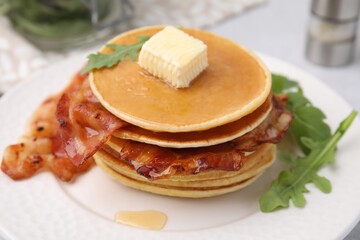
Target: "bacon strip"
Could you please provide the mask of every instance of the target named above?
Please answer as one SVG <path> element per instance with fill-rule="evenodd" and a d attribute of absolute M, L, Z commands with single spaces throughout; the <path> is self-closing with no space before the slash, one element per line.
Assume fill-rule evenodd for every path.
<path fill-rule="evenodd" d="M 180 149 L 166 148 L 161 147 L 144 143 L 136 142 L 131 140 L 119 139 L 112 139 L 120 149 L 115 150 L 106 145 L 103 149 L 118 159 L 124 161 L 133 166 L 137 173 L 149 179 L 157 179 L 167 177 L 180 172 L 186 175 L 189 174 L 196 174 L 202 171 L 210 169 L 226 170 L 227 171 L 239 170 L 243 165 L 242 159 L 245 153 L 234 148 L 234 144 L 230 142 L 209 147 Z"/>
<path fill-rule="evenodd" d="M 60 126 L 59 131 L 62 141 L 62 147 L 75 166 L 80 166 L 96 153 L 110 137 L 115 130 L 123 126 L 127 125 L 127 123 L 114 116 L 102 106 L 91 91 L 88 80 L 87 79 L 77 91 L 65 92 L 61 97 L 58 103 L 56 114 L 56 117 Z"/>
<path fill-rule="evenodd" d="M 5 149 L 1 166 L 1 170 L 14 180 L 22 179 L 31 177 L 40 170 L 44 169 L 48 169 L 54 173 L 58 178 L 64 181 L 70 181 L 76 174 L 87 171 L 93 164 L 93 160 L 88 161 L 87 163 L 79 167 L 75 166 L 66 154 L 61 147 L 61 139 L 59 133 L 59 125 L 55 117 L 56 108 L 61 95 L 61 93 L 48 98 L 36 109 L 26 127 L 26 131 L 20 139 L 19 144 L 10 145 Z M 73 79 L 68 87 L 63 91 L 76 91 L 81 85 L 86 77 L 77 74 Z"/>
<path fill-rule="evenodd" d="M 284 137 L 287 132 L 293 117 L 291 113 L 286 109 L 287 99 L 287 95 L 273 95 L 273 108 L 265 120 L 256 128 L 243 136 L 233 140 L 237 144 L 237 148 L 243 151 L 254 151 L 260 145 L 264 143 L 272 143 L 277 144 Z"/>
<path fill-rule="evenodd" d="M 43 169 L 48 169 L 54 173 L 58 178 L 64 181 L 69 181 L 73 179 L 76 174 L 81 173 L 89 169 L 94 163 L 92 156 L 107 140 L 111 136 L 112 132 L 122 126 L 126 123 L 117 118 L 105 110 L 94 96 L 89 86 L 87 76 L 76 74 L 70 84 L 64 91 L 45 100 L 36 110 L 27 126 L 27 130 L 20 140 L 20 143 L 8 146 L 5 150 L 1 166 L 2 171 L 15 180 L 20 179 L 29 178 L 38 172 Z"/>
<path fill-rule="evenodd" d="M 250 152 L 256 150 L 261 144 L 268 143 L 278 143 L 283 137 L 287 131 L 292 119 L 291 113 L 285 109 L 286 99 L 275 96 L 273 99 L 273 108 L 267 119 L 256 128 L 247 134 L 232 141 L 217 145 L 208 147 L 180 149 L 165 148 L 148 144 L 122 139 L 113 139 L 118 148 L 116 153 L 113 148 L 107 147 L 103 148 L 115 157 L 132 165 L 138 174 L 152 180 L 171 176 L 176 173 L 189 174 L 195 174 L 205 170 L 211 169 L 231 171 L 239 170 L 243 165 L 243 158 L 246 152 Z"/>

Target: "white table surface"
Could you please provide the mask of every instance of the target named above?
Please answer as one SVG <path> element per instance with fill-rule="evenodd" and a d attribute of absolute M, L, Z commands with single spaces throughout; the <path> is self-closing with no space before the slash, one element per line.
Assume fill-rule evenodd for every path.
<path fill-rule="evenodd" d="M 360 111 L 360 23 L 358 26 L 357 48 L 354 62 L 346 67 L 328 68 L 313 64 L 306 59 L 305 54 L 305 48 L 307 29 L 310 16 L 310 0 L 269 0 L 267 3 L 239 16 L 236 16 L 208 29 L 209 30 L 238 42 L 256 51 L 270 55 L 283 60 L 296 66 L 310 73 L 328 85 L 342 96 L 355 109 Z M 355 228 L 345 239 L 348 240 L 360 240 L 360 222 Z"/>

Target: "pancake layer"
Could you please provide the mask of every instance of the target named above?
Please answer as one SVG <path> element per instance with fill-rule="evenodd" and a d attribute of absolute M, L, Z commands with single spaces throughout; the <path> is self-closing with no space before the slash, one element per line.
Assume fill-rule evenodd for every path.
<path fill-rule="evenodd" d="M 272 108 L 271 94 L 266 101 L 257 109 L 252 113 L 238 120 L 218 127 L 203 131 L 199 131 L 183 133 L 153 132 L 133 125 L 125 126 L 114 132 L 113 136 L 118 138 L 131 140 L 155 145 L 163 147 L 176 148 L 189 148 L 210 146 L 230 141 L 243 135 L 249 132 L 255 128 L 265 120 Z"/>

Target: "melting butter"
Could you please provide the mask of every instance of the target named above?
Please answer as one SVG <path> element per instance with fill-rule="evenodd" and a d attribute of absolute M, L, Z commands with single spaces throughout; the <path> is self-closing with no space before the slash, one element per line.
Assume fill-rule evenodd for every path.
<path fill-rule="evenodd" d="M 151 37 L 143 46 L 139 54 L 138 64 L 144 69 L 153 75 L 163 80 L 167 83 L 176 88 L 184 88 L 189 87 L 190 83 L 208 66 L 207 47 L 202 41 L 191 36 L 183 31 L 171 26 L 167 26 L 162 30 Z"/>
<path fill-rule="evenodd" d="M 167 221 L 167 215 L 159 211 L 151 210 L 148 210 L 144 211 L 120 211 L 116 213 L 115 220 L 116 222 L 131 226 L 145 229 L 156 230 L 161 230 L 165 225 Z"/>

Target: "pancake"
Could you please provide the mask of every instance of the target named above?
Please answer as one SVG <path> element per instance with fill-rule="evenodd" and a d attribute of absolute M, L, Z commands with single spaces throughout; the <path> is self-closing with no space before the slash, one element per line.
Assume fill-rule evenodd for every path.
<path fill-rule="evenodd" d="M 203 131 L 180 133 L 157 132 L 151 131 L 132 125 L 121 128 L 114 132 L 113 136 L 120 138 L 151 144 L 163 147 L 178 148 L 201 147 L 210 146 L 230 141 L 249 132 L 259 125 L 268 115 L 272 108 L 271 97 L 270 94 L 266 101 L 257 109 L 252 113 L 236 121 L 211 129 Z"/>
<path fill-rule="evenodd" d="M 106 109 L 121 119 L 134 125 L 148 130 L 160 132 L 186 132 L 201 131 L 217 127 L 237 120 L 253 112 L 264 103 L 271 91 L 271 74 L 258 58 L 247 49 L 227 39 L 204 31 L 187 28 L 181 28 L 187 33 L 203 41 L 208 46 L 208 57 L 209 67 L 202 72 L 192 83 L 190 87 L 182 89 L 174 89 L 159 79 L 149 74 L 134 61 L 121 62 L 112 68 L 105 68 L 92 71 L 89 78 L 92 91 Z M 130 31 L 113 39 L 108 43 L 123 44 L 131 44 L 136 42 L 136 36 L 143 35 L 153 35 L 164 27 L 148 27 Z M 110 49 L 102 48 L 100 52 L 109 53 Z"/>
<path fill-rule="evenodd" d="M 97 164 L 110 176 L 117 181 L 127 186 L 137 189 L 162 195 L 191 198 L 199 198 L 215 196 L 235 191 L 248 185 L 254 181 L 271 165 L 275 158 L 276 147 L 272 144 L 264 144 L 256 151 L 244 158 L 244 167 L 237 171 L 232 171 L 212 170 L 201 172 L 197 174 L 185 175 L 180 172 L 167 178 L 155 180 L 150 180 L 138 174 L 132 166 L 114 156 L 103 149 L 95 154 L 94 158 Z M 116 145 L 110 143 L 108 146 L 116 151 Z"/>

